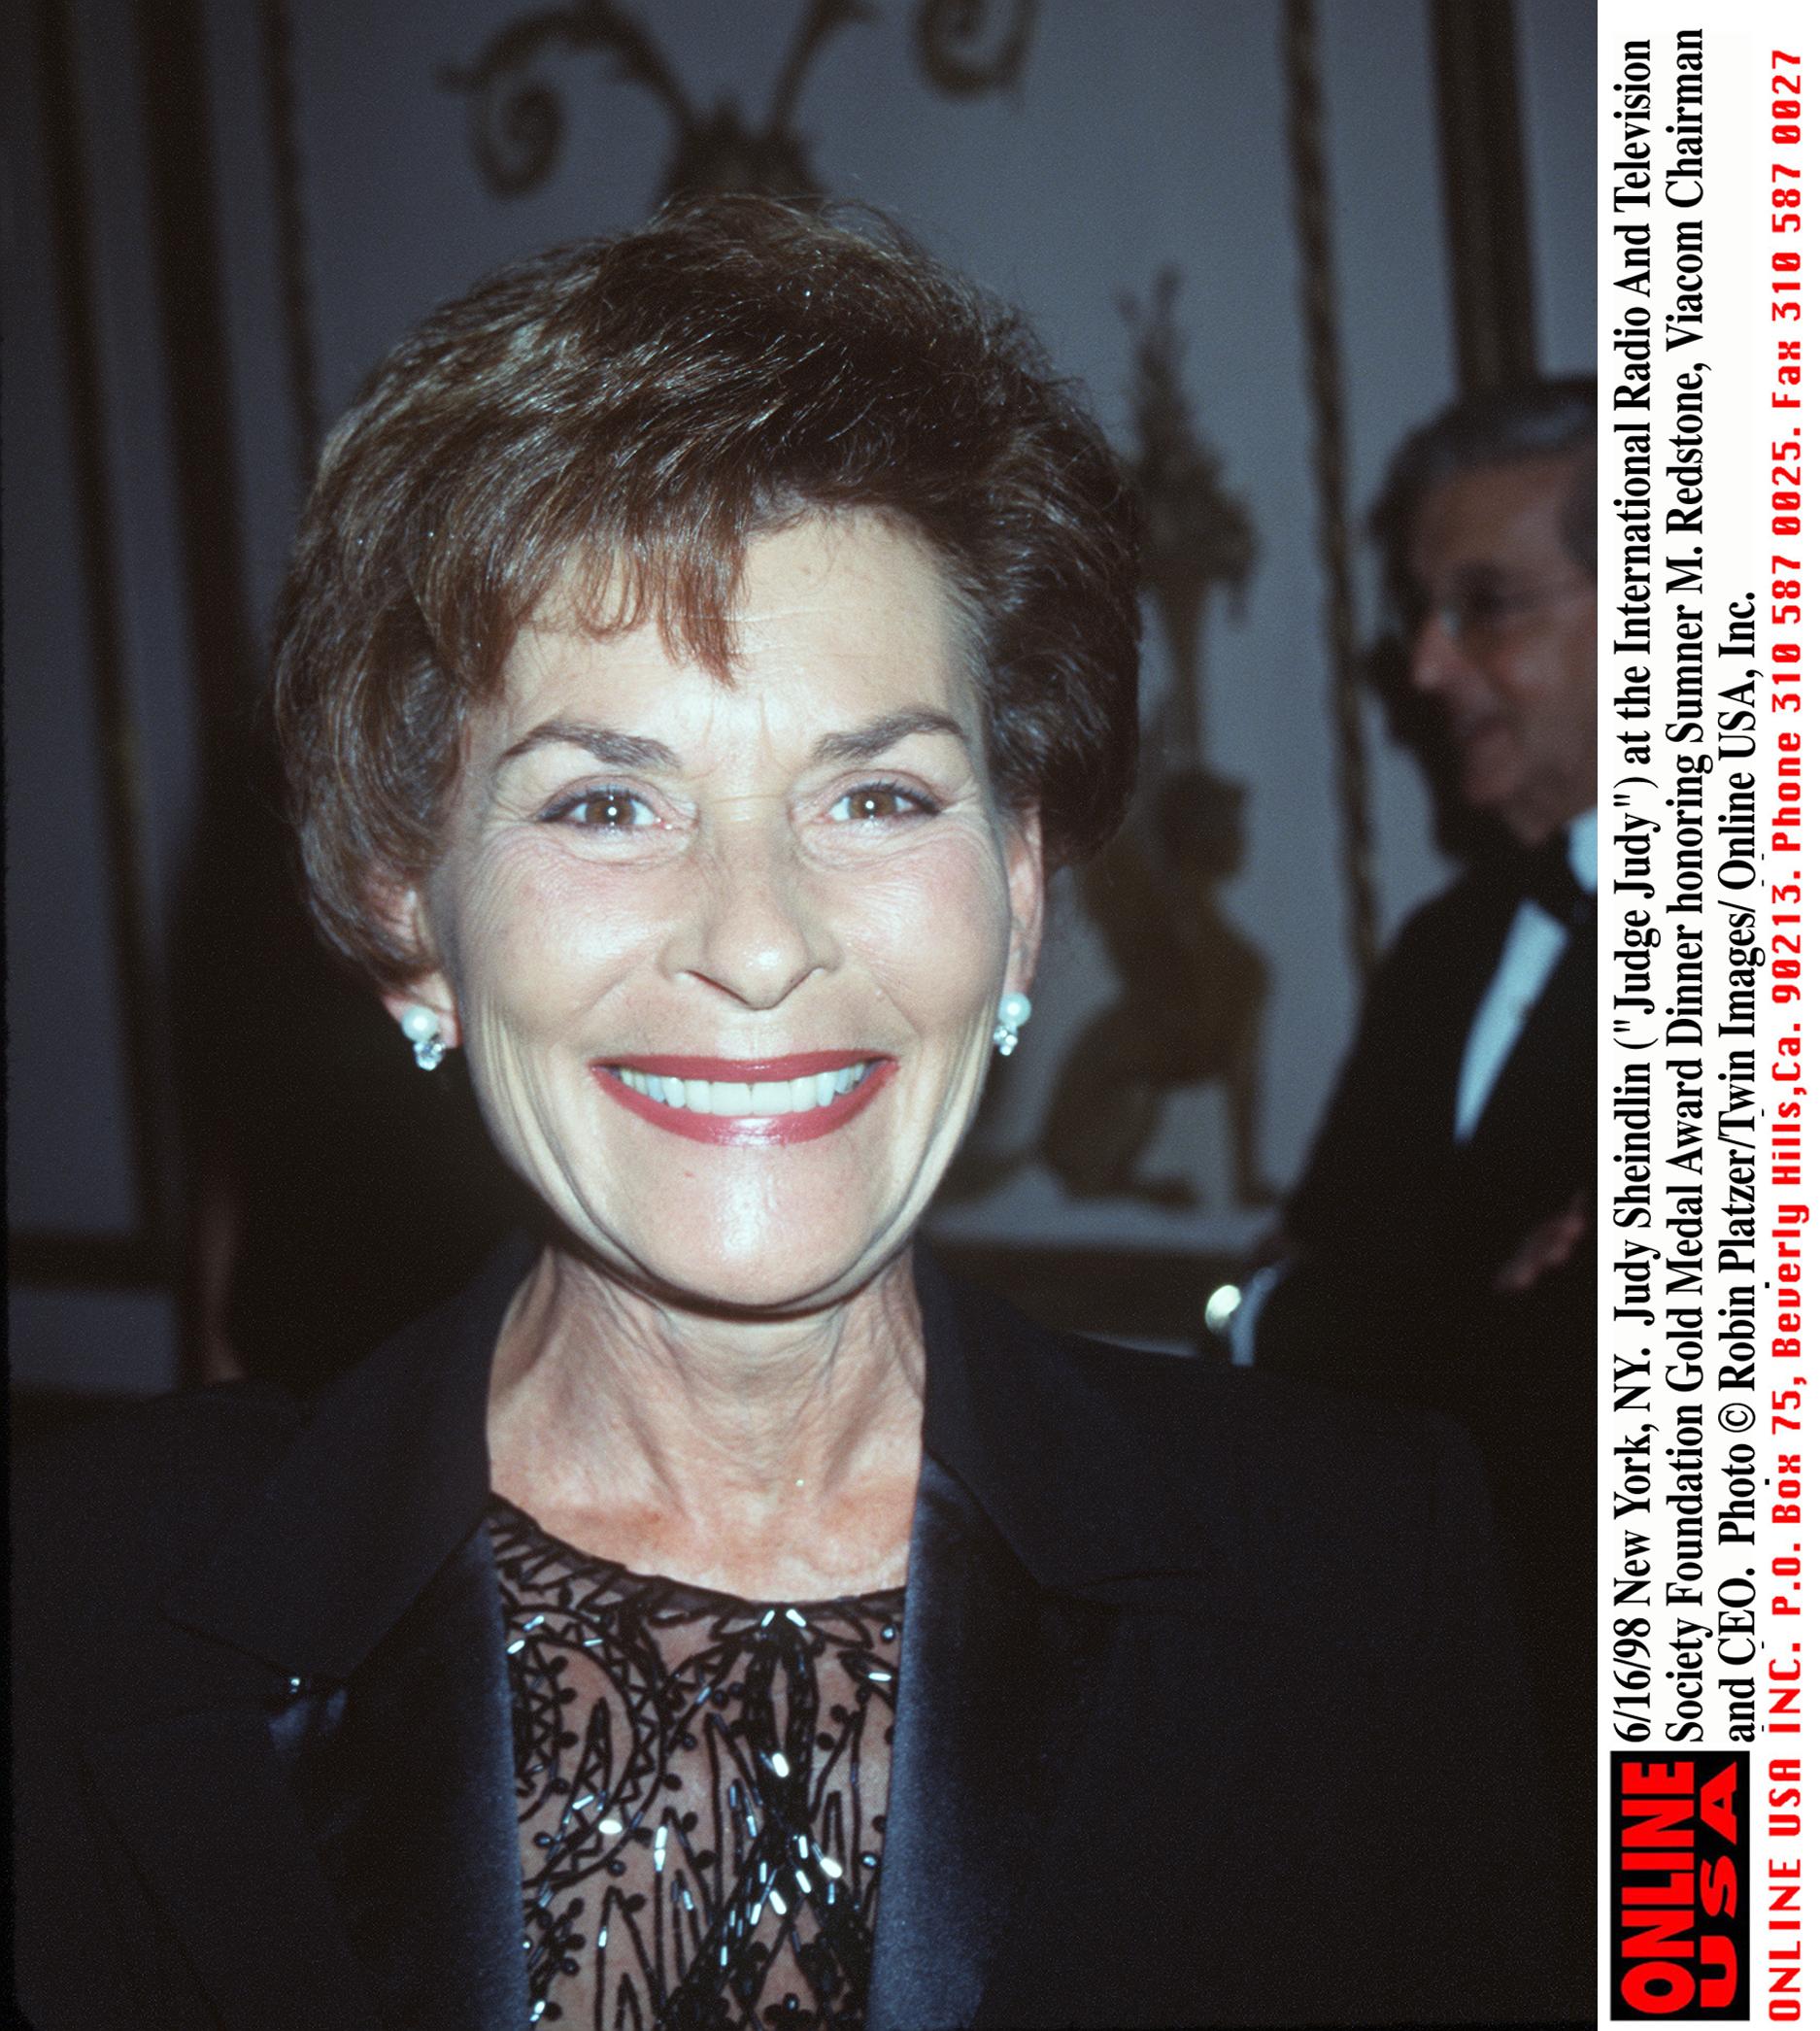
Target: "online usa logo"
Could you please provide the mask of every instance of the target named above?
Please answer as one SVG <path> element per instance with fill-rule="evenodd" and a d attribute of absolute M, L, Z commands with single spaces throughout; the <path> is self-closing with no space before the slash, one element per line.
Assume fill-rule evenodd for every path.
<path fill-rule="evenodd" d="M 1670 1760 L 1617 1753 L 1612 1756 L 1610 2011 L 1614 2018 L 1741 2019 L 1748 2015 L 1747 1986 L 1741 1953 L 1745 1931 L 1744 1893 L 1747 1829 L 1748 1757 L 1702 1750 Z"/>

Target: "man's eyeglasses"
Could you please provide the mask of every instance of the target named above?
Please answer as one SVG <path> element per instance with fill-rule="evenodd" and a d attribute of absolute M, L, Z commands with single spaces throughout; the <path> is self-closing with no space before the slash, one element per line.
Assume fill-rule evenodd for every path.
<path fill-rule="evenodd" d="M 1400 605 L 1395 633 L 1405 649 L 1412 646 L 1432 615 L 1452 641 L 1468 651 L 1494 645 L 1513 633 L 1529 617 L 1551 606 L 1592 593 L 1594 589 L 1588 578 L 1577 576 L 1541 587 L 1521 589 L 1468 588 L 1431 602 L 1413 592 Z"/>

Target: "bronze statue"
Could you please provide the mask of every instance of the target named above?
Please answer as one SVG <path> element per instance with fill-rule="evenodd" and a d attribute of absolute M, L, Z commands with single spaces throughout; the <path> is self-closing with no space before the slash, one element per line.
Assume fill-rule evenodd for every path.
<path fill-rule="evenodd" d="M 1169 661 L 1171 691 L 1150 728 L 1153 775 L 1124 831 L 1076 890 L 1120 978 L 1119 993 L 1076 1037 L 1055 1085 L 1038 1151 L 1072 1197 L 1132 1197 L 1172 1207 L 1196 1204 L 1201 1192 L 1193 1178 L 1147 1179 L 1138 1170 L 1171 1091 L 1213 1081 L 1227 1090 L 1231 1192 L 1241 1205 L 1266 1204 L 1274 1196 L 1260 1168 L 1256 1141 L 1262 1018 L 1270 984 L 1264 956 L 1223 913 L 1219 892 L 1243 866 L 1245 786 L 1206 766 L 1198 679 L 1205 603 L 1217 585 L 1235 597 L 1249 577 L 1256 550 L 1249 517 L 1224 485 L 1217 456 L 1198 440 L 1180 382 L 1183 339 L 1173 314 L 1178 279 L 1167 269 L 1158 278 L 1148 311 L 1128 300 L 1122 308 L 1137 338 L 1133 414 L 1140 447 L 1132 467 L 1150 516 L 1145 576 L 1158 606 Z"/>

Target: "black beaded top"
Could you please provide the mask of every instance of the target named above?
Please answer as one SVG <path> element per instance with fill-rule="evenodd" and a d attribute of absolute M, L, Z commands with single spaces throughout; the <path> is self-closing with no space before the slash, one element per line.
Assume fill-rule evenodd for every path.
<path fill-rule="evenodd" d="M 512 1696 L 530 2020 L 608 2031 L 696 2031 L 696 2026 L 859 2030 L 863 2022 L 879 1881 L 904 1596 L 901 1588 L 819 1604 L 762 1604 L 635 1573 L 560 1541 L 497 1496 L 487 1515 L 502 1592 Z"/>

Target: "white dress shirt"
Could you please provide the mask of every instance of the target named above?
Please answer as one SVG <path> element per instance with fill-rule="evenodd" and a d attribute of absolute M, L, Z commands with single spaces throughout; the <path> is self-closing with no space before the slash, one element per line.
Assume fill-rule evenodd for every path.
<path fill-rule="evenodd" d="M 1461 1143 L 1470 1138 L 1500 1074 L 1568 941 L 1568 931 L 1539 904 L 1526 897 L 1514 913 L 1498 965 L 1478 1006 L 1464 1047 L 1456 1094 L 1454 1137 Z M 1597 876 L 1597 813 L 1590 809 L 1573 818 L 1567 829 L 1567 858 L 1575 881 L 1587 895 L 1595 893 Z"/>

